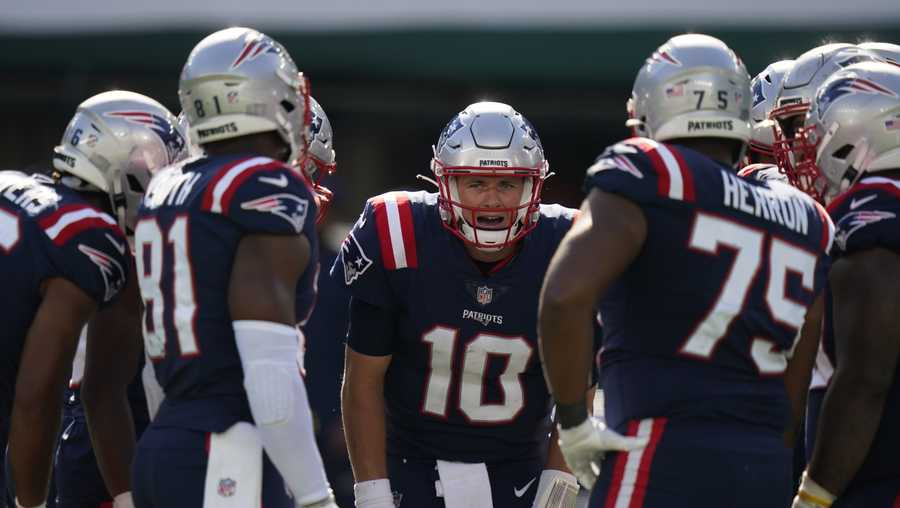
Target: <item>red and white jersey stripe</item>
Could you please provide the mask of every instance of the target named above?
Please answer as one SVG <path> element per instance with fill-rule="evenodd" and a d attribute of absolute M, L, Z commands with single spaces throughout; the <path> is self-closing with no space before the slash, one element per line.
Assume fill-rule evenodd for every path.
<path fill-rule="evenodd" d="M 391 192 L 372 199 L 384 267 L 390 270 L 417 267 L 417 257 L 414 225 L 411 206 L 408 193 L 404 192 Z"/>
<path fill-rule="evenodd" d="M 643 448 L 629 452 L 620 452 L 615 463 L 612 481 L 606 499 L 605 508 L 642 508 L 650 476 L 653 458 L 658 444 L 661 439 L 667 420 L 663 418 L 650 418 L 637 421 L 629 421 L 628 435 L 648 438 L 648 444 Z"/>
<path fill-rule="evenodd" d="M 229 208 L 230 202 L 234 194 L 243 182 L 257 172 L 270 170 L 282 167 L 284 164 L 267 157 L 254 157 L 249 159 L 238 160 L 222 168 L 209 184 L 204 195 L 203 208 L 215 213 L 226 213 Z"/>
<path fill-rule="evenodd" d="M 625 142 L 641 149 L 650 159 L 657 174 L 659 195 L 673 199 L 693 202 L 695 199 L 693 177 L 682 156 L 676 148 L 645 138 L 635 138 Z"/>
<path fill-rule="evenodd" d="M 119 227 L 114 219 L 107 214 L 90 206 L 77 204 L 63 207 L 47 217 L 39 220 L 40 225 L 51 240 L 57 245 L 64 245 L 70 238 L 87 229 L 94 228 L 102 228 L 115 229 Z"/>

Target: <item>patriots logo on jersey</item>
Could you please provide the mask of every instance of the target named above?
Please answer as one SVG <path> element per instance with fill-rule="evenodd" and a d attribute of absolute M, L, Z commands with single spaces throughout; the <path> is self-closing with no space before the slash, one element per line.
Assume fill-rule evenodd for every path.
<path fill-rule="evenodd" d="M 107 302 L 113 298 L 122 288 L 126 280 L 126 276 L 125 271 L 120 263 L 105 253 L 84 244 L 78 244 L 79 251 L 86 255 L 99 269 L 104 282 L 105 290 L 103 301 Z"/>
<path fill-rule="evenodd" d="M 175 161 L 179 154 L 184 150 L 186 143 L 184 138 L 177 128 L 165 118 L 158 115 L 140 111 L 115 111 L 104 114 L 107 116 L 123 118 L 131 122 L 148 126 L 153 132 L 157 134 L 166 148 L 168 156 L 169 162 Z"/>
<path fill-rule="evenodd" d="M 373 265 L 373 261 L 367 256 L 352 232 L 345 238 L 341 246 L 341 258 L 343 263 L 345 284 L 349 286 Z"/>
<path fill-rule="evenodd" d="M 844 96 L 853 93 L 881 94 L 891 97 L 896 97 L 896 95 L 892 90 L 888 89 L 873 81 L 861 78 L 855 78 L 849 77 L 836 80 L 830 84 L 827 88 L 821 89 L 817 95 L 818 109 L 818 118 L 821 120 L 827 111 L 835 101 Z"/>
<path fill-rule="evenodd" d="M 859 230 L 864 227 L 882 220 L 895 218 L 896 214 L 892 212 L 873 210 L 862 210 L 855 212 L 850 212 L 840 219 L 837 224 L 837 233 L 834 240 L 841 250 L 846 250 L 846 246 L 850 236 Z"/>
<path fill-rule="evenodd" d="M 626 172 L 640 179 L 644 179 L 644 176 L 638 168 L 626 157 L 619 155 L 614 155 L 603 157 L 591 166 L 587 172 L 590 177 L 601 171 L 610 170 L 618 170 Z"/>
<path fill-rule="evenodd" d="M 297 233 L 302 232 L 304 224 L 306 220 L 309 204 L 308 200 L 304 199 L 292 194 L 286 193 L 279 193 L 248 201 L 241 204 L 241 208 L 245 210 L 253 210 L 265 213 L 271 213 L 285 220 L 291 224 Z"/>

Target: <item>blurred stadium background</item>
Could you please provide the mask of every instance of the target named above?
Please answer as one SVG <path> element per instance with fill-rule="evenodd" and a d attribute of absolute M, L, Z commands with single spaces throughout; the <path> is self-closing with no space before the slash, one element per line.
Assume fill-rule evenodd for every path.
<path fill-rule="evenodd" d="M 823 42 L 900 41 L 900 8 L 895 0 L 857 0 L 850 2 L 759 0 L 712 2 L 705 0 L 525 0 L 325 0 L 182 1 L 63 0 L 0 0 L 0 157 L 0 168 L 39 171 L 50 167 L 50 156 L 77 104 L 93 94 L 110 89 L 127 89 L 150 95 L 178 113 L 177 87 L 180 70 L 191 48 L 210 31 L 230 25 L 246 25 L 267 32 L 286 46 L 301 69 L 311 78 L 313 95 L 322 103 L 334 127 L 339 172 L 326 182 L 337 194 L 331 217 L 337 223 L 353 222 L 367 197 L 391 189 L 428 187 L 414 175 L 427 174 L 432 145 L 446 121 L 472 101 L 487 99 L 508 102 L 534 123 L 556 174 L 545 188 L 544 201 L 578 206 L 583 171 L 602 147 L 626 136 L 624 107 L 634 76 L 646 56 L 670 36 L 686 31 L 703 32 L 721 38 L 743 58 L 752 76 L 776 59 L 791 58 Z M 330 460 L 335 488 L 345 493 L 349 481 L 337 417 L 337 394 L 342 357 L 340 338 L 313 336 L 307 360 L 314 388 L 310 395 L 324 426 L 323 447 Z M 328 309 L 329 289 L 324 288 L 319 310 Z M 339 228 L 327 237 L 339 240 L 345 230 Z"/>

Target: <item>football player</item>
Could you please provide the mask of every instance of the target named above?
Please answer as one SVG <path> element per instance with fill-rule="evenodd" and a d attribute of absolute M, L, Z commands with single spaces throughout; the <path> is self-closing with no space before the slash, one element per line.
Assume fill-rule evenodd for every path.
<path fill-rule="evenodd" d="M 803 192 L 777 182 L 739 178 L 735 172 L 750 136 L 750 80 L 742 61 L 720 40 L 701 34 L 675 36 L 656 50 L 638 73 L 630 102 L 630 125 L 645 137 L 629 139 L 607 149 L 588 171 L 581 216 L 561 244 L 548 269 L 540 303 L 540 340 L 546 373 L 558 407 L 560 446 L 567 462 L 585 486 L 593 488 L 591 506 L 638 506 L 646 508 L 786 506 L 791 496 L 791 451 L 784 443 L 785 422 L 799 420 L 818 334 L 816 318 L 803 325 L 810 306 L 820 306 L 832 227 L 823 209 Z M 590 328 L 598 296 L 604 324 L 601 383 L 604 389 L 606 425 L 590 417 L 581 397 L 590 365 Z M 621 434 L 646 440 L 647 446 L 610 457 L 596 476 L 604 452 L 621 439 Z"/>
<path fill-rule="evenodd" d="M 179 120 L 173 126 L 171 113 L 157 105 L 149 107 L 142 104 L 140 95 L 135 98 L 117 91 L 91 98 L 81 106 L 67 129 L 67 135 L 56 149 L 54 167 L 59 171 L 64 171 L 113 190 L 116 202 L 124 207 L 124 221 L 120 224 L 131 242 L 138 205 L 150 179 L 151 172 L 182 159 L 189 154 L 186 132 Z M 65 395 L 63 421 L 54 463 L 54 476 L 56 492 L 56 506 L 68 508 L 97 507 L 113 501 L 100 473 L 90 439 L 81 392 L 87 352 L 86 333 L 83 332 L 77 347 L 68 388 Z M 141 376 L 135 376 L 128 388 L 127 395 L 137 437 L 149 421 L 148 405 L 144 390 L 153 390 L 152 378 L 145 384 Z M 127 345 L 141 347 L 139 299 L 134 295 L 127 313 L 132 317 L 130 341 Z M 120 356 L 109 349 L 94 355 L 94 362 Z M 124 469 L 125 479 L 129 479 L 130 460 L 122 460 L 119 466 L 111 465 L 108 470 Z M 93 382 L 94 391 L 107 389 L 115 385 L 102 378 Z M 152 148 L 167 155 L 144 159 L 144 154 Z M 75 145 L 68 134 L 78 131 L 86 133 Z M 94 427 L 117 424 L 94 417 Z M 70 168 L 67 160 L 78 161 Z M 123 98 L 132 99 L 130 103 L 123 102 Z M 126 340 L 120 337 L 120 344 L 126 344 Z M 88 395 L 90 400 L 91 387 L 89 382 Z M 140 148 L 143 142 L 149 148 Z M 162 152 L 160 146 L 169 151 Z"/>
<path fill-rule="evenodd" d="M 206 154 L 155 173 L 141 206 L 135 233 L 136 262 L 144 313 L 144 343 L 166 397 L 138 444 L 133 468 L 135 505 L 142 508 L 220 506 L 335 507 L 314 438 L 306 391 L 296 362 L 303 338 L 295 325 L 313 306 L 318 250 L 315 223 L 317 212 L 315 189 L 305 171 L 311 116 L 307 83 L 282 45 L 256 30 L 234 27 L 213 33 L 194 46 L 182 71 L 178 93 L 194 138 Z"/>
<path fill-rule="evenodd" d="M 503 507 L 558 506 L 572 506 L 578 486 L 564 464 L 555 443 L 549 443 L 551 405 L 536 349 L 536 305 L 541 276 L 558 242 L 571 225 L 577 211 L 557 205 L 540 204 L 541 189 L 549 170 L 537 132 L 524 116 L 506 104 L 479 101 L 455 116 L 439 136 L 431 166 L 439 192 L 392 192 L 371 198 L 345 241 L 331 274 L 352 293 L 342 401 L 346 437 L 356 482 L 354 489 L 357 507 L 384 508 L 398 505 L 422 507 Z"/>
<path fill-rule="evenodd" d="M 829 278 L 828 321 L 823 348 L 834 368 L 820 412 L 811 404 L 809 417 L 819 419 L 811 460 L 793 504 L 795 508 L 855 507 L 890 508 L 900 505 L 900 431 L 900 379 L 897 365 L 900 358 L 900 321 L 895 304 L 900 300 L 900 177 L 900 68 L 886 63 L 869 62 L 856 64 L 834 73 L 818 90 L 797 139 L 803 172 L 817 171 L 825 180 L 824 195 L 837 228 L 832 254 L 835 260 Z"/>
<path fill-rule="evenodd" d="M 82 394 L 96 448 L 97 460 L 117 507 L 131 506 L 128 459 L 135 441 L 125 389 L 140 358 L 139 300 L 124 228 L 133 223 L 135 197 L 141 194 L 130 186 L 133 179 L 146 178 L 150 171 L 181 159 L 185 153 L 185 138 L 175 125 L 175 117 L 156 101 L 135 93 L 119 91 L 100 94 L 85 101 L 79 107 L 54 154 L 54 172 L 49 176 L 28 176 L 15 172 L 0 173 L 3 252 L 1 268 L 6 286 L 4 340 L 8 362 L 4 369 L 3 420 L 12 409 L 9 453 L 17 507 L 44 506 L 51 463 L 51 454 L 60 420 L 60 398 L 83 327 L 88 321 L 86 361 Z"/>
<path fill-rule="evenodd" d="M 800 55 L 795 61 L 793 66 L 784 77 L 774 105 L 769 114 L 770 119 L 775 121 L 773 150 L 777 166 L 788 175 L 789 180 L 792 185 L 821 201 L 824 188 L 824 182 L 815 171 L 805 166 L 796 168 L 794 162 L 799 154 L 795 154 L 795 130 L 802 125 L 817 88 L 834 72 L 855 63 L 879 60 L 876 55 L 858 46 L 844 43 L 833 43 L 814 48 Z"/>

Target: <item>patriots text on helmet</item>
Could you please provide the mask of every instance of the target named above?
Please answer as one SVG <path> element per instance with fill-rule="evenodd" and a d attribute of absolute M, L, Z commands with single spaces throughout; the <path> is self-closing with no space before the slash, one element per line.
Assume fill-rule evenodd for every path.
<path fill-rule="evenodd" d="M 217 127 L 205 129 L 198 129 L 197 132 L 198 137 L 201 139 L 216 135 L 227 133 L 238 133 L 238 128 L 234 122 L 230 122 L 228 123 Z"/>
<path fill-rule="evenodd" d="M 688 132 L 693 132 L 707 130 L 723 130 L 734 131 L 733 120 L 706 121 L 698 121 L 690 120 L 688 123 Z"/>
<path fill-rule="evenodd" d="M 499 160 L 481 159 L 479 162 L 480 167 L 484 167 L 488 166 L 491 167 L 509 167 L 509 162 L 506 160 Z"/>

